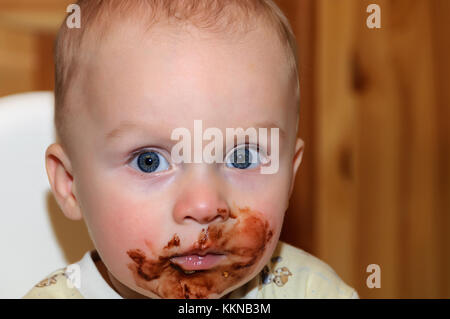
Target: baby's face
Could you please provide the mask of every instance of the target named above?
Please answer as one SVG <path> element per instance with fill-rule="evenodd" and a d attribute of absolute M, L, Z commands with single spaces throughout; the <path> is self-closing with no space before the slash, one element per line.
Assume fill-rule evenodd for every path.
<path fill-rule="evenodd" d="M 92 53 L 80 79 L 76 81 L 76 115 L 70 119 L 71 162 L 73 179 L 73 192 L 99 254 L 111 274 L 124 285 L 143 295 L 154 298 L 220 298 L 254 277 L 268 261 L 279 237 L 295 171 L 293 164 L 296 144 L 295 83 L 289 78 L 283 49 L 277 46 L 277 37 L 259 29 L 239 41 L 221 40 L 201 34 L 180 34 L 161 32 L 144 35 L 132 27 L 123 27 L 121 33 L 116 33 Z M 170 139 L 174 128 L 187 128 L 193 133 L 194 120 L 202 120 L 203 129 L 218 128 L 225 134 L 226 128 L 279 128 L 279 168 L 276 174 L 261 174 L 257 164 L 236 166 L 225 163 L 174 163 L 171 158 L 172 147 L 179 141 Z M 233 154 L 233 147 L 223 151 L 225 155 Z M 259 147 L 270 149 L 270 142 Z"/>

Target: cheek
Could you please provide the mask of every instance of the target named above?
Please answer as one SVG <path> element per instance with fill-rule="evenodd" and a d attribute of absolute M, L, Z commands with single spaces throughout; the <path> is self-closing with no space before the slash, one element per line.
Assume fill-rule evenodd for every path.
<path fill-rule="evenodd" d="M 274 235 L 277 236 L 281 230 L 285 213 L 289 199 L 290 175 L 288 170 L 280 169 L 279 173 L 272 175 L 261 175 L 249 181 L 242 180 L 233 184 L 236 185 L 229 190 L 229 198 L 232 198 L 232 202 L 235 207 L 239 207 L 248 206 L 257 211 L 262 212 L 274 230 Z"/>
<path fill-rule="evenodd" d="M 153 245 L 157 247 L 162 244 L 157 239 L 167 238 L 168 228 L 167 218 L 170 214 L 164 213 L 166 203 L 162 202 L 160 194 L 158 199 L 133 191 L 128 190 L 119 183 L 112 184 L 97 184 L 94 191 L 85 188 L 81 201 L 84 217 L 92 239 L 103 261 L 111 272 L 115 273 L 120 272 L 122 268 L 116 266 L 126 264 L 128 257 L 125 252 L 131 247 L 147 247 Z"/>

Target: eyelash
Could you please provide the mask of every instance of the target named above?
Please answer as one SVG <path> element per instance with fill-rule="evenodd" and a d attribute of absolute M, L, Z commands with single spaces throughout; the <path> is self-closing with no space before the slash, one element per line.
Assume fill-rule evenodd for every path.
<path fill-rule="evenodd" d="M 169 164 L 169 167 L 172 167 L 171 161 L 163 154 L 165 153 L 158 150 L 153 147 L 145 147 L 131 152 L 126 161 L 127 166 L 128 165 L 132 165 L 130 164 L 141 155 L 142 155 L 148 152 L 155 152 L 159 154 L 166 159 L 166 160 Z M 261 148 L 259 144 L 254 144 L 244 143 L 246 144 L 234 145 L 233 147 L 230 151 L 226 153 L 224 160 L 222 164 L 227 165 L 227 159 L 238 147 L 245 148 L 254 148 L 258 154 L 258 156 L 264 156 L 260 154 Z M 140 172 L 146 175 L 152 174 L 153 173 L 148 173 Z"/>
<path fill-rule="evenodd" d="M 142 148 L 136 151 L 132 151 L 128 157 L 127 161 L 126 159 L 126 164 L 129 164 L 135 159 L 139 156 L 146 153 L 147 152 L 154 151 L 156 151 L 151 148 Z"/>
<path fill-rule="evenodd" d="M 255 150 L 257 153 L 258 158 L 257 160 L 261 166 L 262 165 L 264 164 L 261 161 L 261 157 L 263 156 L 261 153 L 261 148 L 259 144 L 254 144 L 244 143 L 246 144 L 235 145 L 225 156 L 224 163 L 227 168 L 228 166 L 227 167 L 228 163 L 227 160 L 230 156 L 234 155 L 233 154 L 238 148 L 251 149 Z M 247 170 L 250 171 L 251 171 L 251 169 Z M 232 169 L 236 169 L 238 168 L 234 168 Z"/>
<path fill-rule="evenodd" d="M 257 152 L 259 153 L 261 149 L 259 144 L 252 144 L 247 143 L 238 145 L 235 144 L 234 146 L 230 151 L 226 153 L 225 158 L 225 160 L 228 156 L 228 155 L 232 154 L 232 152 L 238 148 L 250 148 L 254 147 Z"/>

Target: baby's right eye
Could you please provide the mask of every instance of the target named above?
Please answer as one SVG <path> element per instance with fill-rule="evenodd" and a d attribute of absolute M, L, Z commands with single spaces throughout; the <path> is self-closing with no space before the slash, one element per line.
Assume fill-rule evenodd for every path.
<path fill-rule="evenodd" d="M 159 153 L 155 151 L 149 150 L 150 151 L 145 151 L 138 154 L 133 158 L 130 164 L 133 168 L 145 173 L 151 173 L 163 171 L 169 169 L 169 164 L 165 157 Z"/>

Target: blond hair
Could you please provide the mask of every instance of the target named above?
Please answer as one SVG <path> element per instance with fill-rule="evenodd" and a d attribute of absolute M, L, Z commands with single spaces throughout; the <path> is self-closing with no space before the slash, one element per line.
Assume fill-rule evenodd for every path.
<path fill-rule="evenodd" d="M 297 82 L 297 99 L 299 99 L 298 56 L 296 39 L 288 20 L 278 6 L 271 0 L 130 0 L 79 0 L 78 4 L 81 10 L 81 28 L 69 29 L 64 21 L 59 31 L 55 44 L 55 120 L 56 128 L 59 138 L 63 139 L 64 132 L 63 116 L 67 107 L 67 92 L 77 74 L 89 33 L 96 29 L 95 38 L 100 39 L 106 35 L 114 23 L 125 21 L 144 23 L 148 30 L 162 18 L 166 21 L 173 21 L 177 24 L 188 23 L 199 29 L 220 34 L 230 34 L 239 30 L 247 30 L 250 26 L 255 25 L 256 20 L 262 18 L 266 26 L 275 30 L 286 53 L 288 67 Z"/>

